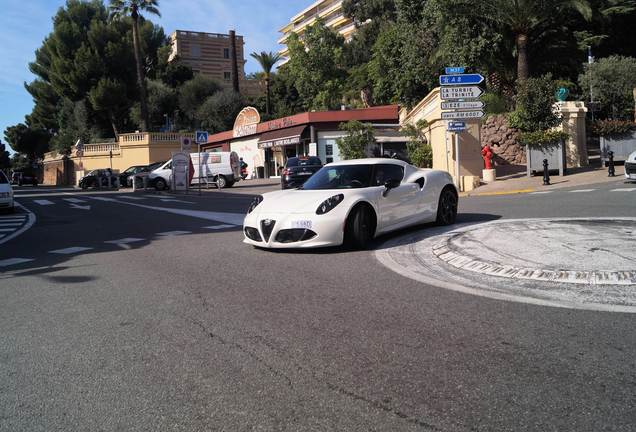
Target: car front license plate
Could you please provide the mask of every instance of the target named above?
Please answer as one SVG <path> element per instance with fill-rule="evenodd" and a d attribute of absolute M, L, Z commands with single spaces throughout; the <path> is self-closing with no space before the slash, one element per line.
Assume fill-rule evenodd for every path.
<path fill-rule="evenodd" d="M 631 179 L 636 179 L 636 174 L 630 174 L 629 177 Z"/>
<path fill-rule="evenodd" d="M 312 227 L 312 221 L 310 220 L 295 220 L 297 221 L 292 221 L 291 226 L 292 224 L 292 228 L 309 229 L 313 228 Z"/>

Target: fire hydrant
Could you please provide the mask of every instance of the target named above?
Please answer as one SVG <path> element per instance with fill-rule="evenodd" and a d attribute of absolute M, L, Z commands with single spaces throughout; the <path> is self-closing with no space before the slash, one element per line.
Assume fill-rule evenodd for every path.
<path fill-rule="evenodd" d="M 490 170 L 493 169 L 492 163 L 492 159 L 494 155 L 490 146 L 488 145 L 487 145 L 482 148 L 481 153 L 482 156 L 484 160 L 485 168 L 486 170 Z"/>

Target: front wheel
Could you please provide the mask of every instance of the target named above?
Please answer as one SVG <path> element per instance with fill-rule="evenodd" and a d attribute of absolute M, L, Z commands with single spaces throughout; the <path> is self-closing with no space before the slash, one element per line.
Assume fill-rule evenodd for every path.
<path fill-rule="evenodd" d="M 440 195 L 436 221 L 440 225 L 450 225 L 456 222 L 458 207 L 458 199 L 453 190 L 447 187 L 448 188 L 443 189 Z"/>
<path fill-rule="evenodd" d="M 226 188 L 228 185 L 227 179 L 222 175 L 219 175 L 217 179 L 217 186 L 222 189 Z"/>
<path fill-rule="evenodd" d="M 356 249 L 363 250 L 368 248 L 373 237 L 373 226 L 372 217 L 369 210 L 362 206 L 357 206 L 352 212 L 347 220 L 345 228 L 345 235 L 344 242 L 346 246 Z"/>

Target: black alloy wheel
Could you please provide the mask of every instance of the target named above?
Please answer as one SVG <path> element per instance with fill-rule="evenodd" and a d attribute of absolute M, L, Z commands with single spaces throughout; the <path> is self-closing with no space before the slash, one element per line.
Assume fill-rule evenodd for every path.
<path fill-rule="evenodd" d="M 444 188 L 440 196 L 438 207 L 437 216 L 436 222 L 440 225 L 450 225 L 455 223 L 457 215 L 458 207 L 458 200 L 457 196 L 454 191 L 449 188 Z"/>
<path fill-rule="evenodd" d="M 368 209 L 362 206 L 358 206 L 353 211 L 347 220 L 345 234 L 345 245 L 353 249 L 364 250 L 368 248 L 373 237 L 373 226 L 372 217 Z"/>
<path fill-rule="evenodd" d="M 162 178 L 158 178 L 155 182 L 155 189 L 158 191 L 162 191 L 166 189 L 166 182 Z"/>

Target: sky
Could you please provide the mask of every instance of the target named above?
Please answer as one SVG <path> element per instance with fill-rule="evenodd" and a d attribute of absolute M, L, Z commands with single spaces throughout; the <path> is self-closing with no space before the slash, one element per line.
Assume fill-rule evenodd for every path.
<path fill-rule="evenodd" d="M 158 0 L 162 18 L 152 17 L 152 21 L 162 26 L 167 35 L 176 29 L 217 33 L 226 33 L 231 29 L 235 29 L 238 35 L 244 36 L 246 54 L 256 51 L 275 51 L 280 48 L 276 41 L 280 36 L 278 29 L 288 22 L 291 17 L 310 4 L 313 0 Z M 7 127 L 24 121 L 24 116 L 30 113 L 33 105 L 32 99 L 24 87 L 24 82 L 32 81 L 34 77 L 28 69 L 28 63 L 34 59 L 34 53 L 52 29 L 52 18 L 58 9 L 65 4 L 65 0 L 0 0 L 0 89 L 0 140 L 5 141 L 3 132 Z M 247 56 L 246 73 L 259 71 L 259 67 L 253 59 Z"/>

